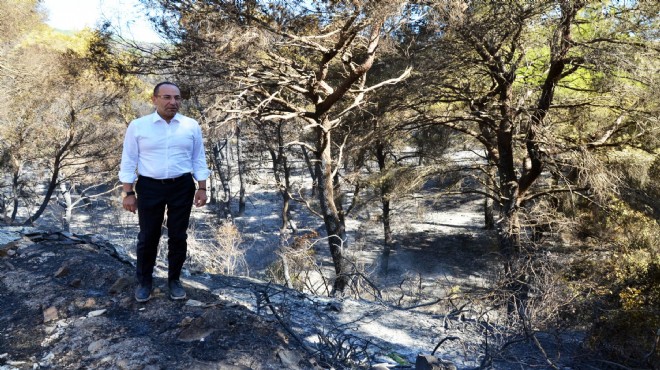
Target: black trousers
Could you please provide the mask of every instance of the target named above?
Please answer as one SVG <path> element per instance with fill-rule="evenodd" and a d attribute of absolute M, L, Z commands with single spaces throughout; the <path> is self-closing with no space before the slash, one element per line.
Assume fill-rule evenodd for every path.
<path fill-rule="evenodd" d="M 160 180 L 139 176 L 135 188 L 137 195 L 137 206 L 140 232 L 139 230 L 136 252 L 137 256 L 136 278 L 139 284 L 152 285 L 152 276 L 158 253 L 158 249 L 165 212 L 167 212 L 168 250 L 168 279 L 173 280 L 179 279 L 182 268 L 186 258 L 187 250 L 187 232 L 195 189 L 195 184 L 191 174 L 186 174 L 175 179 Z"/>

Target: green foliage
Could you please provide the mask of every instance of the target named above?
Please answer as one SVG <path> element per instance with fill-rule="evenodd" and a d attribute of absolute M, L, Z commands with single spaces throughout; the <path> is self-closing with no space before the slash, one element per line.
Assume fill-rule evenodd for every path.
<path fill-rule="evenodd" d="M 0 97 L 6 104 L 0 115 L 0 136 L 9 159 L 2 162 L 3 169 L 12 175 L 12 184 L 0 193 L 0 197 L 9 197 L 14 205 L 10 218 L 15 219 L 19 202 L 34 209 L 34 205 L 40 201 L 38 209 L 23 222 L 29 223 L 39 218 L 46 208 L 57 185 L 62 182 L 77 181 L 84 183 L 103 183 L 109 181 L 106 171 L 112 171 L 119 158 L 116 150 L 121 144 L 121 133 L 126 122 L 119 117 L 117 107 L 123 105 L 125 94 L 123 89 L 130 85 L 127 79 L 102 79 L 89 61 L 88 49 L 96 34 L 89 30 L 68 34 L 55 31 L 43 23 L 32 20 L 29 27 L 25 27 L 8 46 L 2 45 L 7 52 L 0 57 L 0 64 L 8 73 L 0 73 L 5 88 L 0 93 Z M 46 194 L 24 190 L 33 183 L 46 183 Z M 37 4 L 33 2 L 17 2 L 23 6 L 32 3 L 33 9 L 22 9 L 23 12 L 38 14 Z M 1 3 L 0 10 L 7 4 Z"/>
<path fill-rule="evenodd" d="M 570 277 L 576 289 L 591 292 L 590 299 L 583 301 L 583 308 L 591 306 L 595 315 L 589 341 L 590 346 L 610 360 L 633 366 L 646 366 L 644 358 L 652 350 L 656 332 L 660 327 L 660 226 L 657 221 L 638 211 L 634 210 L 621 200 L 613 200 L 605 212 L 593 212 L 599 222 L 590 223 L 588 227 L 592 230 L 591 244 L 598 249 L 610 249 L 600 253 L 600 257 L 576 260 L 573 264 Z"/>

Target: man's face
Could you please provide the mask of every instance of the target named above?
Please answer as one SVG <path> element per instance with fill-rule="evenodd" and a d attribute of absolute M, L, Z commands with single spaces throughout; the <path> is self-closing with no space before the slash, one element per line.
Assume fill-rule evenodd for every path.
<path fill-rule="evenodd" d="M 152 97 L 153 104 L 156 106 L 157 111 L 162 118 L 167 119 L 171 119 L 178 112 L 181 102 L 181 94 L 179 90 L 176 86 L 166 84 L 159 87 L 158 94 Z"/>

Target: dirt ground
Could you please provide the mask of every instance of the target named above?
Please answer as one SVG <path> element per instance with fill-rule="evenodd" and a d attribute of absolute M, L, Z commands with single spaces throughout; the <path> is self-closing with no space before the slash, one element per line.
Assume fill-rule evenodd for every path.
<path fill-rule="evenodd" d="M 313 364 L 304 362 L 304 353 L 277 324 L 253 313 L 241 305 L 221 300 L 210 291 L 188 286 L 188 301 L 171 301 L 163 291 L 164 279 L 157 278 L 155 297 L 145 304 L 137 303 L 133 298 L 132 267 L 112 256 L 114 251 L 56 234 L 36 236 L 34 244 L 26 240 L 10 254 L 0 258 L 3 272 L 0 281 L 0 348 L 0 369 L 31 369 L 36 368 L 69 369 L 256 369 L 313 368 Z"/>
<path fill-rule="evenodd" d="M 247 213 L 234 219 L 243 239 L 240 247 L 244 255 L 244 264 L 237 269 L 235 278 L 219 274 L 208 274 L 190 262 L 186 264 L 190 303 L 170 301 L 162 291 L 144 306 L 132 300 L 132 257 L 137 229 L 137 217 L 118 208 L 116 196 L 96 198 L 89 209 L 77 209 L 70 230 L 78 235 L 99 235 L 95 243 L 65 238 L 38 241 L 16 255 L 0 259 L 7 266 L 0 282 L 0 320 L 11 324 L 0 328 L 0 370 L 19 368 L 101 368 L 284 369 L 328 367 L 325 363 L 318 364 L 274 316 L 259 314 L 260 298 L 252 286 L 235 289 L 254 278 L 262 279 L 258 286 L 269 286 L 268 268 L 278 260 L 280 199 L 275 191 L 268 191 L 267 178 L 248 189 Z M 488 289 L 500 269 L 494 233 L 483 229 L 482 199 L 469 196 L 431 197 L 427 194 L 396 200 L 392 215 L 396 246 L 389 257 L 387 274 L 380 273 L 382 264 L 382 225 L 378 220 L 379 209 L 358 209 L 347 221 L 349 253 L 381 291 L 383 297 L 372 302 L 323 301 L 323 297 L 308 298 L 303 293 L 294 301 L 279 307 L 305 340 L 329 333 L 342 333 L 337 341 L 345 339 L 342 329 L 361 336 L 360 343 L 368 343 L 372 348 L 363 363 L 388 362 L 390 366 L 401 366 L 391 359 L 398 356 L 413 362 L 417 353 L 428 352 L 442 339 L 457 337 L 460 341 L 446 341 L 441 352 L 461 368 L 476 368 L 484 354 L 483 327 L 474 317 L 452 313 L 455 308 L 446 298 L 453 292 L 471 292 Z M 215 206 L 193 209 L 189 238 L 193 249 L 214 244 Z M 301 234 L 312 232 L 323 234 L 322 223 L 299 205 L 293 205 L 292 214 Z M 512 345 L 502 362 L 517 365 L 525 361 L 544 366 L 535 356 L 537 350 Z M 327 246 L 320 238 L 314 247 L 315 259 L 328 282 L 335 276 Z M 38 223 L 45 229 L 57 230 L 62 210 L 53 205 Z M 321 326 L 317 310 L 325 311 L 329 307 L 347 307 Z M 434 301 L 441 302 L 414 310 L 400 309 Z M 105 249 L 116 257 L 98 252 L 105 239 L 110 247 Z M 566 348 L 557 348 L 557 356 L 568 359 Z M 165 282 L 160 276 L 155 282 L 162 288 Z M 569 338 L 576 349 L 580 342 Z M 304 307 L 303 301 L 314 307 Z"/>

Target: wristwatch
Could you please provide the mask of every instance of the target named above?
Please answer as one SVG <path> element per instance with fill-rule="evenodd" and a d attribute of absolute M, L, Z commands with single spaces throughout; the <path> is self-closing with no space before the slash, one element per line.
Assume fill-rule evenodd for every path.
<path fill-rule="evenodd" d="M 122 193 L 121 193 L 123 198 L 127 197 L 128 196 L 135 195 L 135 192 L 134 191 L 130 191 L 126 192 L 122 191 Z"/>

